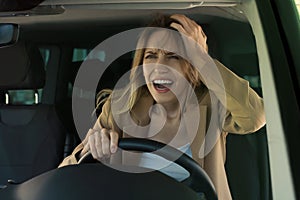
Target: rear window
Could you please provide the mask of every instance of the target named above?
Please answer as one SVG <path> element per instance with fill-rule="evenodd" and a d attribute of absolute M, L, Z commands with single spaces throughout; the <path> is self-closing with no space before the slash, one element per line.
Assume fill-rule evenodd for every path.
<path fill-rule="evenodd" d="M 42 90 L 43 89 L 38 89 L 40 90 L 8 90 L 5 96 L 5 102 L 6 104 L 17 105 L 28 105 L 37 104 L 41 102 Z"/>
<path fill-rule="evenodd" d="M 91 59 L 98 59 L 103 62 L 105 61 L 105 51 L 101 50 L 97 51 L 92 51 L 92 49 L 82 48 L 75 48 L 74 47 L 73 52 L 72 62 L 83 61 L 88 58 Z"/>

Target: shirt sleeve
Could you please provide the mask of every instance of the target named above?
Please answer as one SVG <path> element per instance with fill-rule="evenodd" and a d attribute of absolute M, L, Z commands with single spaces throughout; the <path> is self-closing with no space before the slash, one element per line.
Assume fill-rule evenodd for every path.
<path fill-rule="evenodd" d="M 71 155 L 67 156 L 58 167 L 58 168 L 63 167 L 69 165 L 71 165 L 78 164 L 78 160 L 77 157 L 79 153 L 80 153 L 83 148 L 83 143 L 80 143 L 73 151 Z"/>
<path fill-rule="evenodd" d="M 232 133 L 241 134 L 249 133 L 254 132 L 261 128 L 266 123 L 265 119 L 263 99 L 249 86 L 249 82 L 246 80 L 241 78 L 235 74 L 218 61 L 214 60 L 215 65 L 216 65 L 221 77 L 222 82 L 218 81 L 214 83 L 207 86 L 217 97 L 226 111 L 225 116 L 222 127 L 224 131 Z M 217 80 L 212 78 L 212 82 Z"/>

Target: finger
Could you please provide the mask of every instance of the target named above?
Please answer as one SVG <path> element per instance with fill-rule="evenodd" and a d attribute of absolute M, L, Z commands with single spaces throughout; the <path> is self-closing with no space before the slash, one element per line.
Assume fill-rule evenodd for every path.
<path fill-rule="evenodd" d="M 205 52 L 208 52 L 208 47 L 206 43 L 207 39 L 207 37 L 204 32 L 202 28 L 202 27 L 192 20 L 191 20 L 183 15 L 173 15 L 173 18 L 180 22 L 178 23 L 174 22 L 170 24 L 170 28 L 171 27 L 177 30 L 182 33 L 183 33 L 197 41 L 199 45 L 203 48 Z M 190 25 L 188 26 L 187 24 L 189 23 Z"/>
<path fill-rule="evenodd" d="M 119 135 L 118 133 L 114 131 L 110 131 L 110 149 L 111 153 L 115 153 L 116 152 L 118 147 Z"/>
<path fill-rule="evenodd" d="M 101 133 L 101 139 L 102 149 L 103 155 L 107 157 L 110 156 L 110 142 L 109 133 L 107 129 L 103 128 L 100 133 Z"/>
<path fill-rule="evenodd" d="M 95 133 L 93 132 L 97 131 L 93 129 L 89 129 L 84 140 L 82 141 L 83 145 L 87 145 L 89 136 L 93 134 Z"/>
<path fill-rule="evenodd" d="M 94 137 L 95 137 L 94 148 L 95 153 L 97 156 L 93 158 L 99 159 L 98 160 L 102 158 L 103 158 L 102 146 L 101 137 L 102 137 L 100 132 L 96 131 Z"/>
<path fill-rule="evenodd" d="M 200 31 L 204 39 L 207 40 L 207 37 L 205 33 L 202 28 L 202 27 L 199 26 L 201 30 Z"/>
<path fill-rule="evenodd" d="M 169 17 L 173 19 L 183 26 L 184 29 L 188 32 L 193 32 L 198 29 L 199 25 L 193 20 L 192 20 L 184 15 L 176 14 L 175 15 L 171 15 L 173 16 Z"/>
<path fill-rule="evenodd" d="M 192 32 L 197 33 L 195 34 L 201 33 L 201 34 L 205 39 L 206 37 L 206 35 L 203 30 L 202 27 L 193 20 L 185 16 L 186 15 L 174 14 L 176 15 L 172 15 L 171 18 L 177 21 L 178 21 L 187 32 L 192 33 Z"/>
<path fill-rule="evenodd" d="M 171 27 L 177 30 L 182 33 L 183 33 L 197 41 L 198 39 L 202 37 L 203 39 L 204 40 L 205 40 L 204 36 L 203 36 L 202 31 L 201 27 L 197 25 L 198 26 L 191 26 L 193 27 L 185 26 L 181 25 L 183 24 L 179 24 L 174 22 L 170 24 L 170 28 Z M 188 27 L 190 28 L 187 28 Z"/>
<path fill-rule="evenodd" d="M 183 29 L 182 25 L 174 22 L 170 24 L 170 28 L 171 27 L 179 31 L 180 32 L 185 34 L 188 35 L 188 34 L 184 28 Z"/>
<path fill-rule="evenodd" d="M 89 136 L 88 140 L 88 144 L 90 149 L 91 155 L 92 153 L 93 158 L 98 159 L 98 155 L 97 150 L 95 144 L 95 137 L 96 139 L 95 135 L 96 134 L 98 133 L 96 131 L 94 135 L 93 133 L 93 135 Z"/>
<path fill-rule="evenodd" d="M 174 14 L 169 17 L 174 20 L 179 22 L 180 23 L 188 20 L 189 18 L 184 15 L 180 14 Z"/>
<path fill-rule="evenodd" d="M 182 25 L 186 25 L 199 26 L 195 21 L 191 19 L 184 15 L 179 14 L 175 14 L 169 17 L 174 20 L 180 22 L 178 23 L 182 23 Z"/>
<path fill-rule="evenodd" d="M 81 152 L 80 155 L 85 155 L 89 150 L 90 152 L 90 145 L 88 144 L 89 142 L 89 137 L 94 134 L 95 134 L 96 130 L 92 129 L 89 129 L 87 134 L 86 135 L 86 136 L 82 143 L 84 146 L 84 147 Z"/>
<path fill-rule="evenodd" d="M 90 129 L 89 129 L 88 133 L 87 133 L 85 138 L 82 142 L 83 146 L 83 148 L 80 153 L 80 157 L 84 155 L 88 152 L 90 151 L 90 146 L 88 142 L 89 142 L 89 137 L 96 132 L 94 131 L 96 130 Z"/>
<path fill-rule="evenodd" d="M 80 154 L 80 157 L 84 155 L 90 150 L 90 146 L 87 144 L 85 145 L 84 146 Z"/>

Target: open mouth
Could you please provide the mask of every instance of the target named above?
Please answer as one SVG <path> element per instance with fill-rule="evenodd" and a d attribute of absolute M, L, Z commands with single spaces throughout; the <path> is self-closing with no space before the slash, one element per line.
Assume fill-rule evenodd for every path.
<path fill-rule="evenodd" d="M 158 80 L 154 80 L 153 83 L 154 87 L 156 90 L 157 91 L 160 93 L 165 93 L 169 91 L 171 89 L 169 89 L 170 87 L 173 83 L 174 82 L 170 80 L 160 79 Z"/>

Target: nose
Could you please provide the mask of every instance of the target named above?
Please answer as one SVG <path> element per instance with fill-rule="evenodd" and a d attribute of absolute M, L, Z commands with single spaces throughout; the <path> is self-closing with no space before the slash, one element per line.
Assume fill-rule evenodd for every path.
<path fill-rule="evenodd" d="M 167 73 L 169 71 L 168 66 L 164 64 L 156 63 L 155 66 L 154 71 L 160 73 Z"/>
<path fill-rule="evenodd" d="M 156 72 L 163 73 L 165 73 L 169 71 L 169 67 L 167 59 L 166 59 L 162 56 L 160 56 L 155 63 L 155 64 L 154 68 Z"/>

